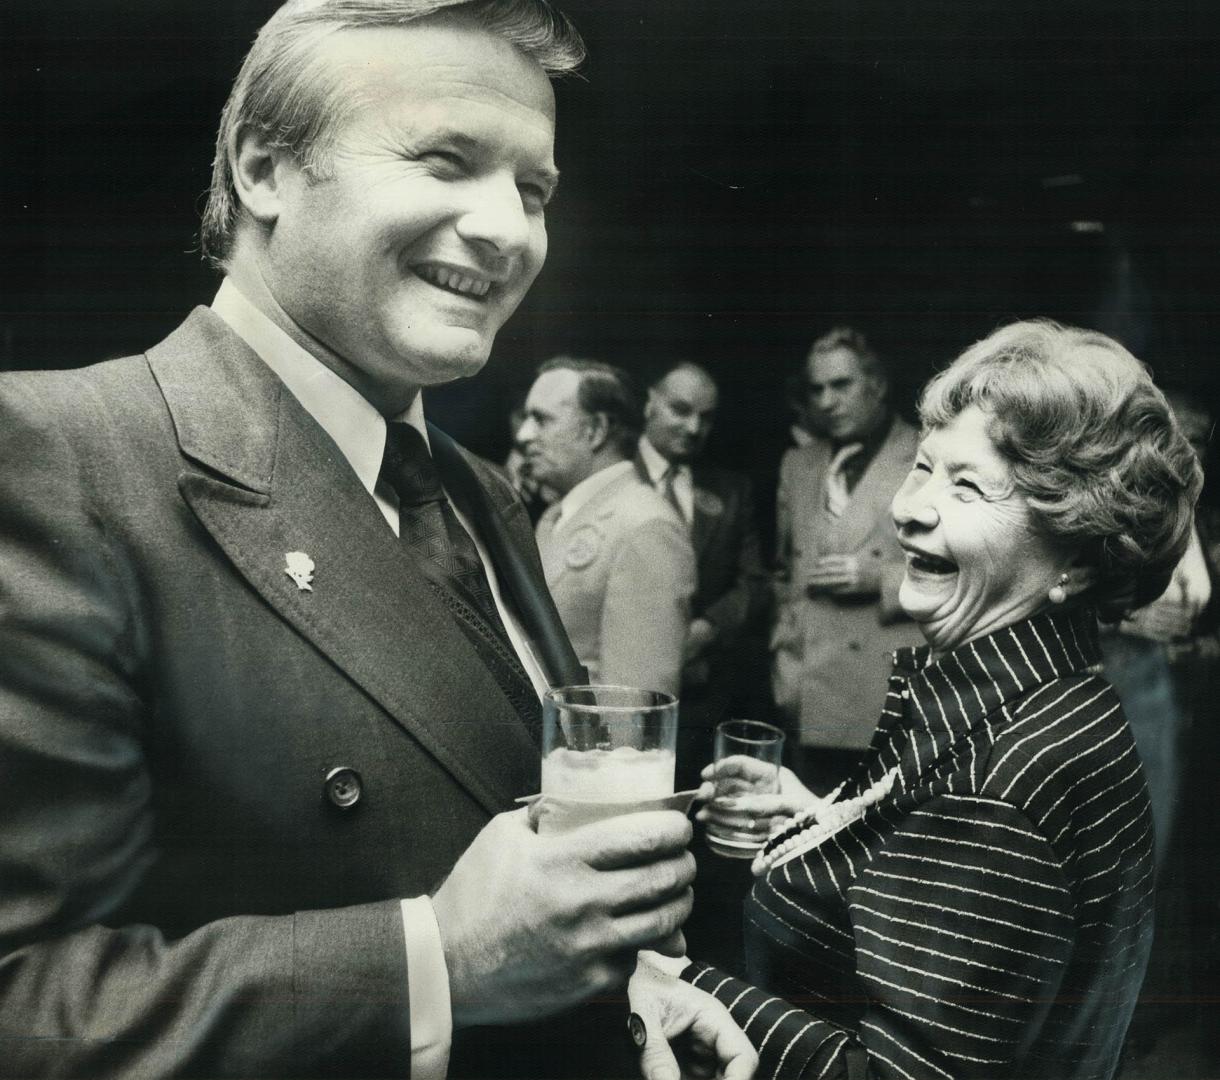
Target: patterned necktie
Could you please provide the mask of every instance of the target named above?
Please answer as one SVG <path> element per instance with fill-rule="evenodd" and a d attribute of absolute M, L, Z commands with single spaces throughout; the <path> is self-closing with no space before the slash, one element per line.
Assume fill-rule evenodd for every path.
<path fill-rule="evenodd" d="M 862 443 L 857 442 L 844 445 L 835 453 L 828 467 L 825 484 L 825 504 L 828 514 L 836 519 L 841 516 L 846 506 L 850 494 L 844 470 L 847 461 L 861 452 L 864 448 Z"/>
<path fill-rule="evenodd" d="M 483 565 L 474 543 L 459 521 L 443 490 L 438 472 L 420 432 L 407 423 L 387 423 L 387 438 L 380 476 L 397 494 L 399 499 L 400 541 L 414 551 L 419 558 L 428 560 L 441 569 L 446 579 L 459 587 L 455 591 L 474 600 L 486 621 L 507 641 L 507 635 L 497 609 Z"/>

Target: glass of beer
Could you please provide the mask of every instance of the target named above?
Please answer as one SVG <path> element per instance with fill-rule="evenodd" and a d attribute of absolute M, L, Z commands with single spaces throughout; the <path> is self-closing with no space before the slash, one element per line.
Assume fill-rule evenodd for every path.
<path fill-rule="evenodd" d="M 543 698 L 542 793 L 548 809 L 539 819 L 539 832 L 553 832 L 609 816 L 660 807 L 674 794 L 678 707 L 677 698 L 666 693 L 624 686 L 591 685 L 551 688 Z"/>
<path fill-rule="evenodd" d="M 715 730 L 714 745 L 713 800 L 748 794 L 773 793 L 780 791 L 780 768 L 785 735 L 781 729 L 760 721 L 744 719 L 733 719 L 720 723 Z M 735 858 L 751 858 L 765 845 L 766 833 L 758 829 L 758 822 L 753 822 L 754 828 L 735 828 L 716 822 L 708 822 L 706 833 L 707 846 L 718 855 Z M 752 823 L 743 820 L 743 826 Z"/>

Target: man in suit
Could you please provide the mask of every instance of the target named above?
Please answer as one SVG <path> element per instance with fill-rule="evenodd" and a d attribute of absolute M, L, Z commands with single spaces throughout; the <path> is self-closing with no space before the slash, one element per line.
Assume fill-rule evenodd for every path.
<path fill-rule="evenodd" d="M 686 781 L 697 782 L 699 768 L 711 760 L 710 728 L 733 708 L 748 710 L 753 700 L 750 687 L 740 682 L 750 677 L 751 635 L 767 601 L 767 579 L 763 570 L 749 478 L 741 473 L 699 462 L 714 422 L 719 399 L 717 384 L 703 368 L 685 361 L 669 368 L 649 389 L 644 410 L 644 429 L 635 454 L 636 473 L 674 506 L 690 534 L 696 558 L 697 584 L 692 601 L 681 687 L 683 740 L 679 760 L 687 772 Z"/>
<path fill-rule="evenodd" d="M 767 579 L 763 570 L 749 478 L 741 473 L 700 463 L 719 405 L 718 385 L 702 367 L 683 361 L 666 369 L 647 391 L 643 427 L 634 462 L 638 475 L 675 507 L 690 535 L 696 558 L 697 585 L 693 598 L 682 677 L 676 783 L 680 789 L 699 786 L 701 769 L 712 760 L 714 726 L 732 715 L 757 717 L 766 679 L 765 627 L 760 626 L 767 599 Z M 733 970 L 742 964 L 741 904 L 753 880 L 747 863 L 721 857 L 708 849 L 701 834 L 693 846 L 698 866 L 694 910 L 683 930 L 693 951 Z"/>
<path fill-rule="evenodd" d="M 517 435 L 535 478 L 561 495 L 538 522 L 537 537 L 547 582 L 577 654 L 594 681 L 632 685 L 678 694 L 691 599 L 695 587 L 695 562 L 688 534 L 676 511 L 637 477 L 631 462 L 640 428 L 639 407 L 627 373 L 604 363 L 560 357 L 543 364 L 527 398 L 525 420 Z"/>
<path fill-rule="evenodd" d="M 796 731 L 798 773 L 819 794 L 837 784 L 864 752 L 879 717 L 893 648 L 915 643 L 917 631 L 903 616 L 896 597 L 904 566 L 889 511 L 890 500 L 913 464 L 918 434 L 890 408 L 887 378 L 879 358 L 859 331 L 840 326 L 813 342 L 806 364 L 809 415 L 819 434 L 807 446 L 788 450 L 782 460 L 777 501 L 777 559 L 776 620 L 772 635 L 772 684 L 777 706 L 790 717 Z"/>
<path fill-rule="evenodd" d="M 423 420 L 420 388 L 476 372 L 545 258 L 544 206 L 554 186 L 552 72 L 572 69 L 582 52 L 576 31 L 544 4 L 292 0 L 262 30 L 239 75 L 222 120 L 203 244 L 227 276 L 215 299 L 147 353 L 72 372 L 7 375 L 0 387 L 0 1047 L 0 1074 L 18 1076 L 326 1076 L 573 1075 L 605 1044 L 561 1018 L 543 1028 L 522 1026 L 619 986 L 640 945 L 670 939 L 689 908 L 688 824 L 678 813 L 643 814 L 553 837 L 538 836 L 512 800 L 538 789 L 538 694 L 548 683 L 584 678 L 546 591 L 527 517 L 505 481 Z"/>

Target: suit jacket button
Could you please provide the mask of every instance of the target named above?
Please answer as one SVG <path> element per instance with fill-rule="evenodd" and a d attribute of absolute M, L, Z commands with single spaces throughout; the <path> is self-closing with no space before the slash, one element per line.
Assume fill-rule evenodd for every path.
<path fill-rule="evenodd" d="M 851 651 L 856 652 L 860 651 L 861 647 L 861 643 L 854 641 L 848 641 L 848 649 Z"/>
<path fill-rule="evenodd" d="M 362 779 L 358 771 L 348 767 L 336 767 L 327 772 L 324 784 L 324 796 L 334 806 L 342 810 L 349 810 L 357 804 L 362 796 L 363 788 Z"/>
<path fill-rule="evenodd" d="M 647 1030 L 643 1020 L 637 1013 L 631 1012 L 628 1017 L 628 1032 L 634 1047 L 639 1050 L 643 1049 L 647 1041 Z"/>

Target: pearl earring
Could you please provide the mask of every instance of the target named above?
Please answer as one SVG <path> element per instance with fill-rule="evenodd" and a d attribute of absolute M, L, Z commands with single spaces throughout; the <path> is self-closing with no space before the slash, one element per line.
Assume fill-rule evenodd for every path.
<path fill-rule="evenodd" d="M 1056 604 L 1063 604 L 1067 597 L 1066 586 L 1069 581 L 1069 574 L 1065 572 L 1060 574 L 1059 578 L 1057 583 L 1048 590 L 1048 597 L 1051 603 Z"/>

